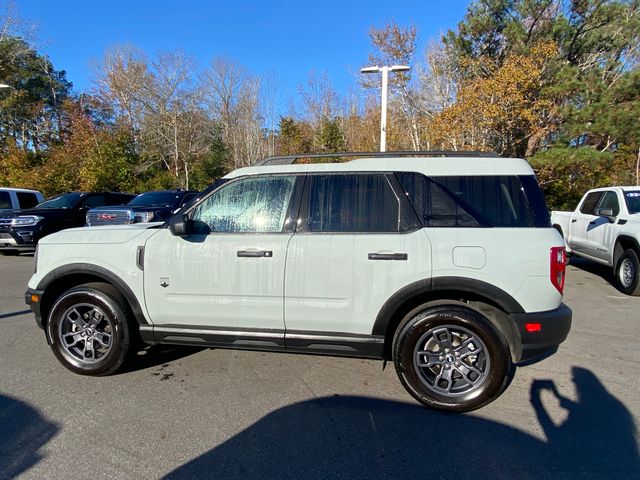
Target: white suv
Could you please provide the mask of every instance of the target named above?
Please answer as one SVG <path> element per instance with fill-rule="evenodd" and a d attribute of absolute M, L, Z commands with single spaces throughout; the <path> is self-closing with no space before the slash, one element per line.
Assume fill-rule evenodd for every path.
<path fill-rule="evenodd" d="M 563 238 L 551 226 L 544 199 L 531 168 L 524 160 L 478 154 L 425 152 L 407 154 L 376 154 L 342 163 L 296 163 L 315 156 L 278 157 L 232 172 L 204 192 L 192 204 L 163 224 L 140 224 L 70 229 L 46 237 L 40 241 L 36 272 L 31 279 L 26 296 L 57 358 L 71 371 L 91 375 L 107 375 L 120 368 L 139 340 L 150 344 L 161 343 L 360 357 L 394 361 L 399 378 L 409 393 L 426 406 L 453 411 L 467 411 L 489 403 L 503 391 L 516 364 L 553 350 L 568 336 L 572 313 L 562 302 L 565 261 Z"/>

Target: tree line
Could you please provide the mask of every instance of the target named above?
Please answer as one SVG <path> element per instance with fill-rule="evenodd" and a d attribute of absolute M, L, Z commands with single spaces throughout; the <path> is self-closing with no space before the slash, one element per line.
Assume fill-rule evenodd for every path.
<path fill-rule="evenodd" d="M 276 75 L 257 75 L 229 57 L 214 57 L 204 66 L 182 51 L 148 54 L 132 46 L 119 46 L 108 51 L 93 74 L 91 88 L 75 93 L 63 70 L 57 69 L 37 47 L 33 35 L 10 6 L 0 19 L 0 82 L 12 88 L 0 88 L 0 185 L 38 188 L 48 194 L 72 190 L 141 190 L 177 187 L 200 189 L 226 172 L 275 154 L 357 151 L 376 151 L 379 146 L 379 76 L 361 76 L 348 95 L 337 93 L 327 73 L 311 71 L 285 115 Z M 458 26 L 419 48 L 418 26 L 389 23 L 369 29 L 371 52 L 362 65 L 410 64 L 411 71 L 391 75 L 387 142 L 389 150 L 480 150 L 527 158 L 534 168 L 551 207 L 572 207 L 586 189 L 604 184 L 640 184 L 640 6 L 638 0 L 479 0 L 472 2 Z"/>

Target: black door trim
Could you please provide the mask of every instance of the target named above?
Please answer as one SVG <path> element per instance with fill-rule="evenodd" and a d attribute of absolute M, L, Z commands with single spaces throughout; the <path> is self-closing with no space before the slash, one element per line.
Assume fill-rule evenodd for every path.
<path fill-rule="evenodd" d="M 215 327 L 167 324 L 156 326 L 146 325 L 140 326 L 140 333 L 142 340 L 148 343 L 158 343 L 234 349 L 260 350 L 340 356 L 363 358 L 382 359 L 384 348 L 384 336 L 379 336 L 334 332 L 288 331 L 273 329 L 241 329 L 229 327 Z"/>

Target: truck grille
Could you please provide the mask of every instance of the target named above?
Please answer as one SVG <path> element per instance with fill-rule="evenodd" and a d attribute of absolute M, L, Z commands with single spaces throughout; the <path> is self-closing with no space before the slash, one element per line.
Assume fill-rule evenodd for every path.
<path fill-rule="evenodd" d="M 90 226 L 113 225 L 134 223 L 134 216 L 132 210 L 100 210 L 96 211 L 88 211 L 87 224 Z"/>
<path fill-rule="evenodd" d="M 10 226 L 11 222 L 14 219 L 11 217 L 4 217 L 0 218 L 0 227 L 6 227 Z"/>

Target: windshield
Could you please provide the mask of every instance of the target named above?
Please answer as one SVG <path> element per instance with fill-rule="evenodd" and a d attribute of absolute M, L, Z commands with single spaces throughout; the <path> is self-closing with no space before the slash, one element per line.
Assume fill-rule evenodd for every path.
<path fill-rule="evenodd" d="M 33 208 L 40 209 L 44 209 L 59 208 L 66 209 L 75 207 L 84 194 L 80 193 L 69 193 L 53 197 L 39 204 Z"/>
<path fill-rule="evenodd" d="M 181 195 L 175 192 L 147 192 L 139 195 L 128 203 L 129 206 L 161 206 L 176 207 L 178 206 Z"/>
<path fill-rule="evenodd" d="M 628 210 L 630 214 L 640 213 L 640 189 L 635 191 L 628 191 L 624 192 L 625 199 Z"/>

